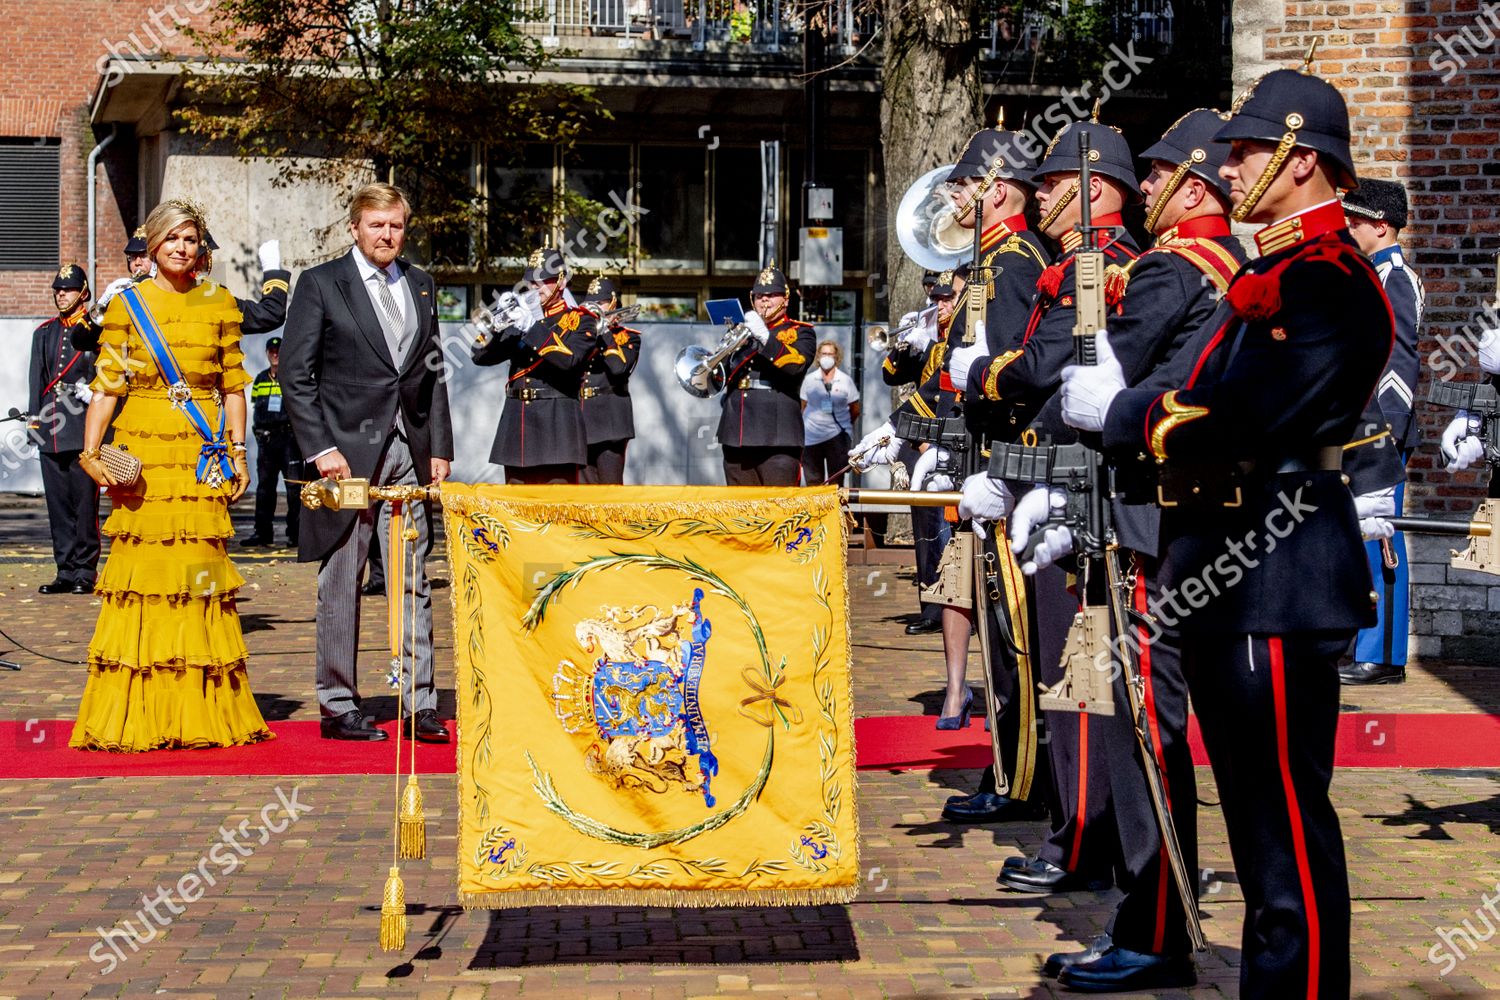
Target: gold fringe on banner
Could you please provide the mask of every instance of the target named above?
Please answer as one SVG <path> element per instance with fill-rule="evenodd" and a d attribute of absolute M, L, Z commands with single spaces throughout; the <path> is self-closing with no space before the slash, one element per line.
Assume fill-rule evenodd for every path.
<path fill-rule="evenodd" d="M 460 904 L 467 909 L 505 909 L 542 906 L 596 906 L 709 907 L 806 906 L 847 904 L 856 900 L 860 886 L 855 884 L 822 888 L 749 890 L 743 889 L 603 889 L 525 890 L 500 893 L 459 893 Z"/>
<path fill-rule="evenodd" d="M 398 819 L 399 827 L 399 856 L 405 859 L 425 859 L 426 837 L 426 827 L 422 795 L 414 772 L 409 777 L 402 795 Z"/>
<path fill-rule="evenodd" d="M 663 520 L 680 517 L 684 511 L 682 503 L 566 503 L 485 497 L 449 493 L 444 496 L 444 508 L 462 516 L 475 512 L 505 515 L 541 524 L 576 523 L 581 521 L 626 523 L 635 520 Z M 837 489 L 831 486 L 822 491 L 798 490 L 806 496 L 761 498 L 755 501 L 723 500 L 694 503 L 694 516 L 699 517 L 747 517 L 756 518 L 785 517 L 804 512 L 820 516 L 841 505 Z"/>
<path fill-rule="evenodd" d="M 407 928 L 405 891 L 398 867 L 394 865 L 390 868 L 389 875 L 384 887 L 381 909 L 380 936 L 379 941 L 382 951 L 398 951 L 404 949 Z"/>

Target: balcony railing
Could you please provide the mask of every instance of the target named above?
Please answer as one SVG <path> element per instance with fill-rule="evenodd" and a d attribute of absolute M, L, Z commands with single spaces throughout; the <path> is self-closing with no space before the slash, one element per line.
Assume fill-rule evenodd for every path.
<path fill-rule="evenodd" d="M 633 48 L 639 43 L 663 41 L 691 42 L 694 49 L 706 49 L 710 43 L 738 43 L 763 52 L 779 52 L 784 46 L 799 45 L 810 8 L 829 19 L 828 35 L 830 48 L 844 58 L 855 54 L 875 35 L 879 21 L 860 0 L 831 0 L 812 9 L 804 0 L 783 0 L 779 3 L 726 0 L 539 0 L 536 19 L 522 22 L 523 29 L 540 36 L 547 46 L 574 46 L 582 38 L 615 39 L 619 48 Z M 1035 52 L 1058 31 L 1056 24 L 1044 13 L 1030 11 L 1017 15 L 998 12 L 984 19 L 985 55 L 991 59 L 1005 59 L 1018 53 Z M 1134 41 L 1148 50 L 1167 51 L 1174 45 L 1172 0 L 1137 0 L 1115 18 L 1114 36 L 1121 41 Z M 1227 44 L 1229 25 L 1227 12 L 1221 42 Z"/>

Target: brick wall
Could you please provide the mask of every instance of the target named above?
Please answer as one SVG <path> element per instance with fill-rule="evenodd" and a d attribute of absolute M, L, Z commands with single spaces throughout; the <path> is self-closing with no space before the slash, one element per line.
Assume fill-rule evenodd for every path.
<path fill-rule="evenodd" d="M 1362 175 L 1403 181 L 1411 203 L 1411 223 L 1401 238 L 1409 260 L 1422 275 L 1427 294 L 1425 324 L 1419 351 L 1424 363 L 1416 398 L 1425 399 L 1432 378 L 1471 377 L 1478 371 L 1471 348 L 1451 345 L 1472 345 L 1484 304 L 1496 295 L 1495 252 L 1500 249 L 1500 163 L 1494 160 L 1500 140 L 1500 4 L 1488 10 L 1477 0 L 1377 0 L 1373 2 L 1288 2 L 1281 0 L 1236 1 L 1235 19 L 1262 25 L 1264 46 L 1258 60 L 1252 46 L 1236 47 L 1235 85 L 1239 90 L 1269 68 L 1300 65 L 1315 38 L 1320 42 L 1312 70 L 1336 84 L 1350 103 L 1356 166 Z M 1414 647 L 1419 656 L 1454 660 L 1500 662 L 1500 642 L 1495 642 L 1500 578 L 1454 571 L 1445 566 L 1453 539 L 1412 539 Z M 1436 441 L 1453 412 L 1418 403 L 1424 443 L 1410 463 L 1407 496 L 1408 512 L 1454 517 L 1471 512 L 1486 492 L 1489 470 L 1453 475 L 1441 470 Z"/>
<path fill-rule="evenodd" d="M 99 63 L 109 52 L 153 54 L 184 51 L 186 41 L 172 28 L 175 19 L 202 23 L 211 13 L 212 0 L 3 0 L 0 4 L 0 100 L 0 137 L 59 138 L 61 167 L 60 224 L 61 260 L 85 263 L 87 252 L 87 158 L 93 146 L 109 129 L 94 130 L 88 123 L 89 110 L 99 79 Z M 135 146 L 131 134 L 123 128 L 99 166 L 97 243 L 101 275 L 90 275 L 96 288 L 123 273 L 122 247 L 129 231 L 138 223 L 135 190 Z M 43 315 L 51 312 L 50 278 L 56 267 L 45 271 L 0 271 L 0 315 Z"/>

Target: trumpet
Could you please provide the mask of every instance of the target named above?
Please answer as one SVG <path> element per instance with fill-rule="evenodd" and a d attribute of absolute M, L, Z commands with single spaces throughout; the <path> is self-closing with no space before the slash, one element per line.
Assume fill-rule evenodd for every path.
<path fill-rule="evenodd" d="M 712 351 L 700 345 L 691 344 L 681 350 L 674 362 L 674 373 L 683 389 L 698 398 L 707 398 L 717 394 L 724 389 L 728 377 L 723 364 L 748 341 L 752 334 L 751 328 L 743 323 L 727 329 L 718 346 Z"/>
<path fill-rule="evenodd" d="M 612 326 L 616 326 L 635 321 L 640 315 L 643 310 L 643 305 L 636 303 L 600 313 L 595 313 L 598 328 L 602 331 Z"/>
<path fill-rule="evenodd" d="M 906 350 L 910 346 L 904 337 L 914 330 L 931 324 L 936 320 L 937 308 L 934 304 L 922 310 L 911 320 L 892 329 L 882 325 L 871 325 L 867 331 L 867 344 L 873 351 L 884 353 L 894 350 Z"/>

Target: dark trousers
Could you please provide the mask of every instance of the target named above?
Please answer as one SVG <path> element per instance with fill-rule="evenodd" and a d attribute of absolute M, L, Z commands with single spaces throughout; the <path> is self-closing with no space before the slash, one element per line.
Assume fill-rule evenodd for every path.
<path fill-rule="evenodd" d="M 83 583 L 91 586 L 95 582 L 101 547 L 98 521 L 99 487 L 78 464 L 79 450 L 40 452 L 40 460 L 43 484 L 58 580 L 67 583 Z"/>
<path fill-rule="evenodd" d="M 801 447 L 736 447 L 724 446 L 722 450 L 726 484 L 732 486 L 798 486 L 801 471 Z"/>
<path fill-rule="evenodd" d="M 1034 613 L 1025 581 L 1008 549 L 996 548 L 1007 543 L 992 531 L 982 544 L 987 555 L 995 558 L 991 565 L 997 566 L 996 593 L 991 593 L 989 608 L 990 659 L 987 680 L 999 705 L 995 725 L 1010 798 L 1052 805 L 1050 791 L 1052 784 L 1050 762 L 1038 728 L 1036 654 L 1039 647 Z M 1034 671 L 1029 684 L 1021 683 L 1018 657 L 1005 638 L 1007 631 L 1016 647 L 1026 653 Z M 1029 755 L 1030 787 L 1023 796 L 1017 779 L 1019 768 L 1023 766 L 1023 753 Z M 990 765 L 982 776 L 979 792 L 996 791 L 994 765 Z M 1014 594 L 1025 614 L 1012 617 L 1007 607 L 1007 594 Z M 1029 741 L 1035 736 L 1036 742 L 1022 750 L 1022 735 Z M 1023 722 L 1028 716 L 1031 732 L 1023 734 Z"/>
<path fill-rule="evenodd" d="M 916 567 L 916 582 L 919 588 L 934 585 L 938 576 L 938 567 L 943 550 L 947 546 L 953 527 L 946 519 L 942 508 L 928 507 L 910 507 Z M 943 605 L 929 602 L 919 602 L 922 618 L 936 622 L 941 622 Z"/>
<path fill-rule="evenodd" d="M 1105 779 L 1092 794 L 1107 796 L 1117 835 L 1120 886 L 1125 892 L 1109 928 L 1115 945 L 1146 953 L 1182 955 L 1191 951 L 1182 899 L 1173 878 L 1146 782 L 1139 742 L 1128 707 L 1123 674 L 1117 674 L 1114 684 L 1116 714 L 1112 717 L 1092 717 L 1100 738 L 1090 743 L 1090 775 L 1102 770 Z M 1142 699 L 1153 758 L 1162 774 L 1163 788 L 1189 881 L 1195 891 L 1198 877 L 1195 774 L 1187 737 L 1188 693 L 1182 669 L 1180 637 L 1171 632 L 1137 623 L 1134 640 L 1124 646 L 1136 662 L 1142 682 Z M 1131 600 L 1143 623 L 1159 596 L 1156 561 L 1141 559 Z M 1096 743 L 1112 757 L 1093 753 Z"/>
<path fill-rule="evenodd" d="M 580 467 L 573 464 L 557 464 L 551 465 L 517 466 L 504 466 L 506 484 L 532 485 L 575 484 L 579 482 Z"/>
<path fill-rule="evenodd" d="M 294 484 L 302 465 L 302 459 L 290 429 L 256 434 L 257 452 L 257 486 L 255 502 L 254 534 L 260 538 L 269 539 L 273 536 L 273 524 L 277 498 L 278 478 L 284 479 L 288 509 L 286 517 L 286 535 L 289 546 L 297 543 L 300 519 L 300 487 Z"/>
<path fill-rule="evenodd" d="M 848 432 L 842 432 L 831 439 L 812 445 L 804 445 L 801 455 L 802 478 L 804 485 L 813 486 L 823 484 L 835 473 L 840 473 L 832 484 L 843 486 L 846 479 L 841 471 L 847 467 L 851 441 Z"/>
<path fill-rule="evenodd" d="M 588 444 L 588 464 L 581 469 L 580 482 L 587 484 L 623 484 L 626 453 L 629 439 L 619 439 Z M 509 469 L 506 476 L 509 480 Z"/>
<path fill-rule="evenodd" d="M 1350 631 L 1279 636 L 1234 634 L 1184 635 L 1183 668 L 1216 779 L 1235 869 L 1245 900 L 1246 915 L 1242 933 L 1241 996 L 1247 998 L 1339 998 L 1348 996 L 1350 902 L 1344 848 L 1338 819 L 1329 798 L 1339 706 L 1338 662 L 1353 637 Z"/>

